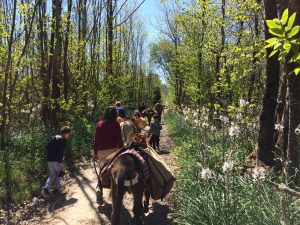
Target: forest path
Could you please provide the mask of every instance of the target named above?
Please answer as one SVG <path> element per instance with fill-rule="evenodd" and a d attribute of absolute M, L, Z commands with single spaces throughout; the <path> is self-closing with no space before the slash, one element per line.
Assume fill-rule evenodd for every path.
<path fill-rule="evenodd" d="M 110 224 L 111 206 L 111 201 L 109 195 L 109 190 L 105 188 L 104 196 L 106 204 L 102 206 L 98 206 L 96 202 L 96 196 L 95 189 L 97 182 L 97 180 L 92 163 L 90 162 L 72 176 L 66 187 L 67 195 L 65 199 L 57 199 L 49 205 L 47 214 L 40 219 L 35 218 L 35 220 L 25 224 L 67 225 L 106 225 Z M 171 224 L 171 216 L 170 216 L 172 207 L 170 206 L 171 202 L 167 199 L 163 201 L 151 201 L 150 207 L 150 211 L 145 218 L 145 225 L 167 225 Z M 175 156 L 172 152 L 172 141 L 169 136 L 167 126 L 163 124 L 163 128 L 161 136 L 161 148 L 165 153 L 170 152 L 171 153 L 161 155 L 168 165 L 175 171 L 174 160 Z M 122 220 L 121 225 L 128 225 L 133 224 L 132 219 L 132 213 L 133 203 L 131 195 L 126 194 L 124 198 L 124 207 L 121 214 Z"/>

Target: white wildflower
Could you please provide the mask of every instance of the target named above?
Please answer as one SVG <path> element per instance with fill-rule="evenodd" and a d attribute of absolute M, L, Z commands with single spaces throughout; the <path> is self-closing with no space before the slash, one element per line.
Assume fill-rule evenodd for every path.
<path fill-rule="evenodd" d="M 184 122 L 185 120 L 187 122 L 189 119 L 188 115 L 187 117 L 186 115 L 184 118 Z"/>
<path fill-rule="evenodd" d="M 209 123 L 205 122 L 203 122 L 202 125 L 202 127 L 206 129 L 209 128 Z"/>
<path fill-rule="evenodd" d="M 183 110 L 183 114 L 186 116 L 190 113 L 190 109 L 187 107 L 186 106 Z"/>
<path fill-rule="evenodd" d="M 209 109 L 208 109 L 204 107 L 203 107 L 201 111 L 202 114 L 208 114 L 209 113 Z"/>
<path fill-rule="evenodd" d="M 249 102 L 243 99 L 240 99 L 239 102 L 240 106 L 243 107 L 247 106 L 249 103 Z"/>
<path fill-rule="evenodd" d="M 205 168 L 203 168 L 201 172 L 201 178 L 206 181 L 210 180 L 212 177 L 212 171 L 207 167 Z"/>
<path fill-rule="evenodd" d="M 252 176 L 255 182 L 256 181 L 261 181 L 265 180 L 266 176 L 266 169 L 263 167 L 255 167 L 254 171 L 253 172 Z"/>
<path fill-rule="evenodd" d="M 229 122 L 229 118 L 227 116 L 223 115 L 220 116 L 220 121 L 224 123 L 225 124 L 227 124 Z"/>
<path fill-rule="evenodd" d="M 242 113 L 238 113 L 236 116 L 237 121 L 238 120 L 242 119 L 243 116 Z"/>
<path fill-rule="evenodd" d="M 226 161 L 225 161 L 222 167 L 224 173 L 226 173 L 232 171 L 234 168 L 234 161 L 230 160 Z"/>
<path fill-rule="evenodd" d="M 195 119 L 194 122 L 196 127 L 199 127 L 200 125 L 200 120 L 199 119 Z"/>
<path fill-rule="evenodd" d="M 196 111 L 194 111 L 193 116 L 196 120 L 198 117 L 198 112 Z"/>
<path fill-rule="evenodd" d="M 280 124 L 275 124 L 275 129 L 280 132 L 282 132 L 284 128 L 284 126 Z"/>
<path fill-rule="evenodd" d="M 295 133 L 296 135 L 300 136 L 300 123 L 296 129 L 295 128 Z"/>
<path fill-rule="evenodd" d="M 217 127 L 216 129 L 216 126 L 212 125 L 210 128 L 210 130 L 213 131 L 211 132 L 216 131 Z"/>
<path fill-rule="evenodd" d="M 229 135 L 230 137 L 239 136 L 240 132 L 240 128 L 237 124 L 233 124 L 229 129 Z"/>
<path fill-rule="evenodd" d="M 280 183 L 282 184 L 279 184 L 278 188 L 283 191 L 284 190 L 286 189 L 286 185 L 284 183 Z"/>

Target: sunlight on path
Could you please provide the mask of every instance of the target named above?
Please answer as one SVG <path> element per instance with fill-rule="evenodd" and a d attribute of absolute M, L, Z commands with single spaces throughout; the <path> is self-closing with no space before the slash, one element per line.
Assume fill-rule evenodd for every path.
<path fill-rule="evenodd" d="M 106 225 L 110 224 L 111 204 L 109 196 L 109 190 L 105 189 L 104 192 L 105 201 L 109 204 L 99 207 L 96 202 L 95 188 L 97 183 L 97 180 L 91 163 L 87 168 L 81 170 L 73 177 L 70 185 L 66 188 L 68 193 L 65 200 L 61 202 L 55 203 L 49 208 L 50 213 L 41 221 L 30 224 L 67 225 L 95 225 L 97 224 Z M 145 225 L 171 225 L 169 201 L 165 200 L 166 201 L 152 201 L 149 214 L 146 215 L 145 221 Z M 123 201 L 126 209 L 123 209 L 121 217 L 122 221 L 122 225 L 132 224 L 131 218 L 132 216 L 132 195 L 126 194 Z M 172 141 L 168 135 L 167 127 L 164 124 L 161 136 L 161 150 L 168 152 L 171 152 L 171 145 Z M 174 156 L 171 154 L 165 154 L 161 156 L 171 167 L 173 169 L 171 165 L 174 160 Z"/>

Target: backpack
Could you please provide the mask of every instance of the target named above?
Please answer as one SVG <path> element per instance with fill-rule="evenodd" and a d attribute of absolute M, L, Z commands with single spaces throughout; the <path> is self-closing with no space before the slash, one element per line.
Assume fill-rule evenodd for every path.
<path fill-rule="evenodd" d="M 170 192 L 173 187 L 176 180 L 176 179 L 169 167 L 168 167 L 164 161 L 157 153 L 154 149 L 148 146 L 148 148 L 143 150 L 148 156 L 148 162 L 150 174 L 149 183 L 150 187 L 150 191 L 152 199 L 157 200 L 165 198 Z"/>

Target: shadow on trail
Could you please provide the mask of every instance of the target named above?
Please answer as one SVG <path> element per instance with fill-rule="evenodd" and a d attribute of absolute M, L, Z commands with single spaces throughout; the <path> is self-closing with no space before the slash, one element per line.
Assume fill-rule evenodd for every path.
<path fill-rule="evenodd" d="M 121 224 L 124 225 L 129 225 L 134 224 L 133 221 L 133 220 L 128 210 L 123 206 L 121 210 L 120 221 Z M 99 213 L 105 215 L 108 220 L 110 221 L 111 217 L 112 209 L 112 205 L 106 202 L 105 203 L 105 204 L 101 206 L 98 207 L 98 209 Z"/>
<path fill-rule="evenodd" d="M 52 212 L 61 208 L 63 208 L 74 204 L 79 200 L 75 198 L 71 198 L 67 200 L 66 201 L 65 196 L 60 196 L 62 197 L 57 197 L 51 201 L 50 200 L 50 204 L 47 211 Z"/>
<path fill-rule="evenodd" d="M 156 202 L 153 202 L 152 204 L 153 210 L 150 214 L 145 217 L 145 225 L 154 225 L 152 224 L 159 225 L 171 225 L 171 221 L 172 222 L 168 217 L 169 212 L 170 214 L 170 209 L 168 205 L 163 205 Z"/>

